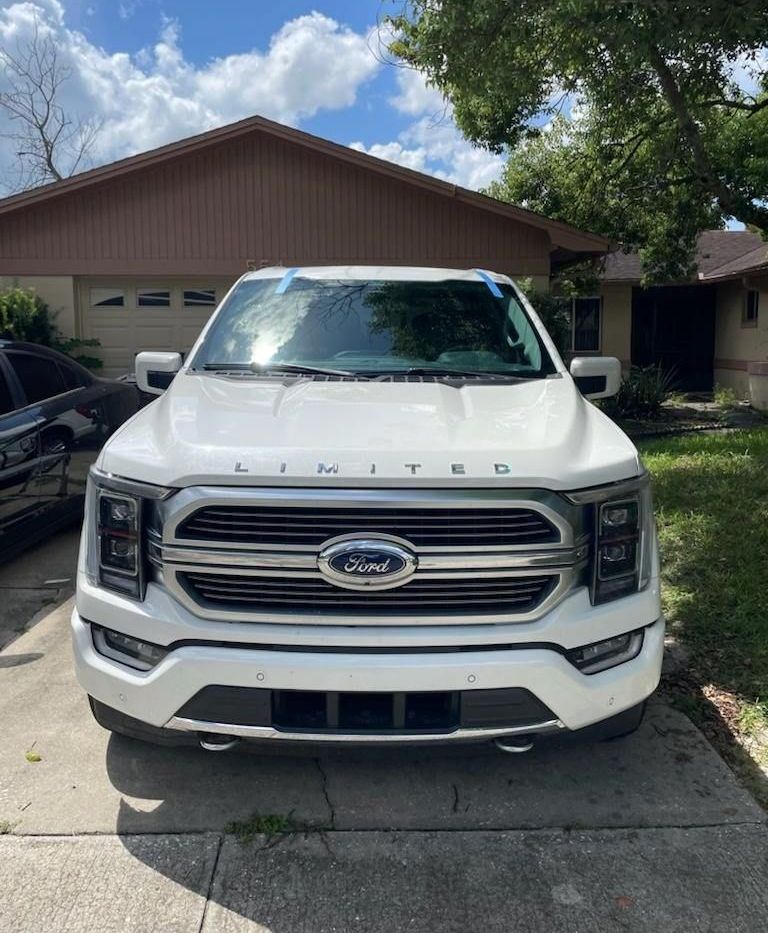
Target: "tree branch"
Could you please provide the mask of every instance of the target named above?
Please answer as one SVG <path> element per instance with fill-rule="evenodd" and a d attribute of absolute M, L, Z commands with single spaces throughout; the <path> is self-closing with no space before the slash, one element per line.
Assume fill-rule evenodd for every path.
<path fill-rule="evenodd" d="M 101 125 L 97 121 L 72 119 L 59 103 L 61 87 L 71 77 L 71 68 L 61 64 L 55 43 L 50 33 L 42 30 L 40 20 L 35 18 L 31 37 L 24 42 L 19 41 L 14 51 L 0 47 L 0 66 L 5 71 L 7 91 L 0 92 L 0 109 L 18 129 L 12 129 L 4 134 L 17 145 L 19 189 L 61 179 L 83 167 Z"/>
<path fill-rule="evenodd" d="M 768 229 L 768 209 L 759 206 L 733 192 L 716 173 L 711 163 L 698 126 L 689 110 L 685 99 L 669 66 L 656 46 L 650 46 L 648 51 L 650 63 L 658 78 L 664 95 L 677 121 L 678 128 L 690 151 L 695 171 L 701 183 L 716 201 L 723 212 L 747 224 L 752 224 L 762 229 Z"/>

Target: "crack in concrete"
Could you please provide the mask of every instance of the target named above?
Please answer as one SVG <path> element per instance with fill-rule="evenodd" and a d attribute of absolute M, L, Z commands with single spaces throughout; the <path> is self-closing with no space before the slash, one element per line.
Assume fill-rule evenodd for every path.
<path fill-rule="evenodd" d="M 330 828 L 332 831 L 336 829 L 336 813 L 335 808 L 330 798 L 328 790 L 328 778 L 319 758 L 313 758 L 315 764 L 321 777 L 321 787 L 324 798 L 330 814 Z"/>
<path fill-rule="evenodd" d="M 224 841 L 223 834 L 218 834 L 217 841 L 217 847 L 211 872 L 207 890 L 205 894 L 205 901 L 199 927 L 198 928 L 198 933 L 202 933 L 205 926 L 208 910 L 210 904 L 219 863 Z"/>

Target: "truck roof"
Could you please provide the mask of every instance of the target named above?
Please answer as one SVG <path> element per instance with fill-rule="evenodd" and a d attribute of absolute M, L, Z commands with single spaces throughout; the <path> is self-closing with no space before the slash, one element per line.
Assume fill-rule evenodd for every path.
<path fill-rule="evenodd" d="M 332 280 L 337 279 L 371 281 L 383 280 L 396 281 L 423 281 L 432 282 L 461 280 L 483 282 L 482 274 L 497 282 L 511 284 L 511 280 L 508 276 L 487 270 L 469 269 L 451 269 L 431 267 L 339 265 L 292 267 L 272 266 L 246 273 L 241 280 L 281 278 L 287 274 L 304 278 Z"/>

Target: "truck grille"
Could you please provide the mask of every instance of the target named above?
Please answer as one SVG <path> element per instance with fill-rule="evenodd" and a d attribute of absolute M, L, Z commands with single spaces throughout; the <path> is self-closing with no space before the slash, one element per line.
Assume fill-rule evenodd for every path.
<path fill-rule="evenodd" d="M 386 614 L 390 615 L 441 614 L 523 613 L 532 611 L 551 593 L 558 580 L 557 574 L 484 578 L 480 577 L 439 579 L 416 577 L 399 588 L 369 592 L 341 589 L 320 578 L 242 575 L 195 572 L 181 572 L 178 577 L 182 585 L 197 603 L 205 607 L 250 613 L 262 611 L 281 612 L 322 613 L 340 615 Z"/>
<path fill-rule="evenodd" d="M 416 547 L 503 547 L 513 545 L 534 546 L 559 542 L 559 531 L 544 515 L 526 508 L 355 508 L 292 507 L 259 505 L 212 505 L 200 508 L 182 522 L 176 532 L 177 538 L 223 544 L 321 545 L 333 537 L 349 533 L 391 535 L 406 539 Z"/>

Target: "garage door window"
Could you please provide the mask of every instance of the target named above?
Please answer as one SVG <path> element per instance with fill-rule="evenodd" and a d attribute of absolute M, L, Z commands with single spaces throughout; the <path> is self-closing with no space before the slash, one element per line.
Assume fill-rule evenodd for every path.
<path fill-rule="evenodd" d="M 185 289 L 183 294 L 184 308 L 209 307 L 214 307 L 216 303 L 216 293 L 215 289 L 203 288 L 205 289 Z"/>
<path fill-rule="evenodd" d="M 170 291 L 166 290 L 148 289 L 140 289 L 137 290 L 137 303 L 138 307 L 159 307 L 166 308 L 170 307 Z"/>
<path fill-rule="evenodd" d="M 90 289 L 90 302 L 92 307 L 123 307 L 125 304 L 125 296 L 123 291 L 110 288 L 94 287 Z"/>
<path fill-rule="evenodd" d="M 65 384 L 61 373 L 55 361 L 25 353 L 9 353 L 8 358 L 20 382 L 29 404 L 36 402 L 61 394 L 65 391 Z"/>

